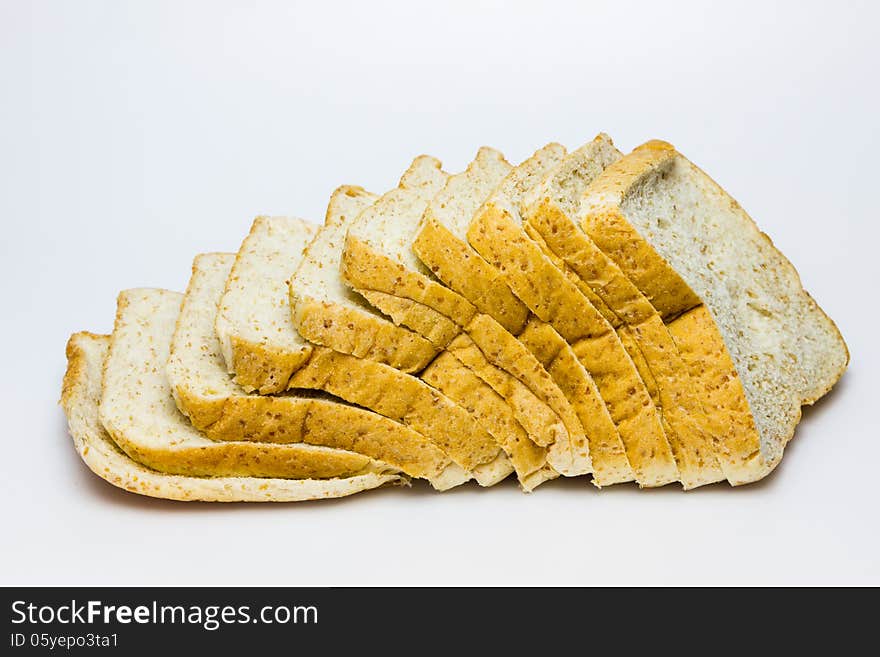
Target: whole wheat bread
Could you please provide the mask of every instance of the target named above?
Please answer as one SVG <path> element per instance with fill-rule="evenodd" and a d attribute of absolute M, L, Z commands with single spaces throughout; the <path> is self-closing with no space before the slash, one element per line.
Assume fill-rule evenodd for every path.
<path fill-rule="evenodd" d="M 253 367 L 252 374 L 277 386 L 276 372 L 291 374 L 282 388 L 321 390 L 403 424 L 426 437 L 462 468 L 470 472 L 481 485 L 493 485 L 514 471 L 512 465 L 498 443 L 475 416 L 420 380 L 391 366 L 312 344 L 299 335 L 292 321 L 288 280 L 298 268 L 304 256 L 302 231 L 311 237 L 313 229 L 299 219 L 274 217 L 259 219 L 242 245 L 232 269 L 218 311 L 218 338 L 223 313 L 227 339 L 234 343 L 260 344 L 262 353 L 273 357 L 265 372 Z M 295 373 L 283 367 L 293 358 L 298 359 Z M 236 307 L 230 307 L 230 290 L 235 290 Z M 310 357 L 304 360 L 298 357 L 306 349 Z"/>
<path fill-rule="evenodd" d="M 400 483 L 400 477 L 392 473 L 373 472 L 344 478 L 322 479 L 290 479 L 251 477 L 225 477 L 221 476 L 199 477 L 168 474 L 151 469 L 134 460 L 119 447 L 105 430 L 99 419 L 99 405 L 101 398 L 102 367 L 109 348 L 110 336 L 81 332 L 71 336 L 67 346 L 68 365 L 64 378 L 61 402 L 68 419 L 69 430 L 76 450 L 86 465 L 98 476 L 115 486 L 131 492 L 151 497 L 183 501 L 239 502 L 290 502 L 342 497 L 387 484 Z"/>
<path fill-rule="evenodd" d="M 411 246 L 423 217 L 435 217 L 440 224 L 449 217 L 470 213 L 511 168 L 499 152 L 483 147 L 465 172 L 450 177 L 442 172 L 439 161 L 424 156 L 416 159 L 392 195 L 395 201 L 389 209 L 380 213 L 365 211 L 350 228 L 342 258 L 342 278 L 394 319 L 426 335 L 439 318 L 454 321 L 460 333 L 450 342 L 442 345 L 508 401 L 519 420 L 536 444 L 548 447 L 548 460 L 557 471 L 570 477 L 592 472 L 588 443 L 579 419 L 567 400 L 537 359 L 492 318 L 480 312 L 459 294 L 440 285 L 412 253 Z M 442 184 L 428 203 L 426 190 L 433 191 Z M 389 298 L 394 300 L 394 308 L 382 306 Z M 395 315 L 401 306 L 405 312 Z"/>
<path fill-rule="evenodd" d="M 737 481 L 737 457 L 730 454 L 725 438 L 727 429 L 720 420 L 721 416 L 708 407 L 712 400 L 703 387 L 693 382 L 671 335 L 658 312 L 635 285 L 602 250 L 576 224 L 576 214 L 585 191 L 601 172 L 601 163 L 618 158 L 618 151 L 604 133 L 570 154 L 545 175 L 541 182 L 529 191 L 522 204 L 526 230 L 556 264 L 585 295 L 596 295 L 609 313 L 606 318 L 616 330 L 662 416 L 665 431 L 673 450 L 683 484 L 687 489 L 725 479 Z M 604 158 L 596 151 L 605 151 Z"/>
<path fill-rule="evenodd" d="M 649 142 L 607 169 L 594 183 L 583 200 L 578 217 L 584 230 L 626 273 L 666 317 L 692 312 L 704 303 L 722 337 L 734 369 L 720 376 L 707 373 L 703 357 L 708 351 L 716 363 L 719 349 L 703 344 L 685 352 L 693 376 L 721 396 L 740 394 L 740 385 L 748 404 L 731 407 L 729 422 L 747 428 L 751 417 L 760 437 L 760 452 L 749 455 L 742 467 L 752 473 L 748 480 L 759 478 L 778 463 L 800 417 L 802 405 L 812 403 L 828 391 L 844 372 L 849 356 L 839 330 L 803 288 L 796 271 L 738 204 L 712 180 L 666 142 Z M 696 317 L 698 323 L 706 324 L 709 319 Z"/>
<path fill-rule="evenodd" d="M 131 458 L 152 469 L 167 473 L 199 477 L 212 476 L 247 476 L 300 479 L 346 477 L 373 472 L 380 473 L 394 471 L 392 467 L 361 454 L 307 444 L 264 444 L 244 441 L 214 442 L 199 432 L 177 408 L 165 372 L 172 337 L 182 297 L 179 293 L 155 289 L 136 289 L 122 292 L 119 296 L 116 320 L 103 370 L 100 421 L 116 443 Z"/>
<path fill-rule="evenodd" d="M 194 426 L 213 440 L 244 440 L 275 443 L 305 443 L 353 451 L 390 464 L 410 476 L 427 479 L 437 490 L 445 490 L 469 480 L 469 475 L 423 436 L 397 422 L 321 393 L 302 394 L 286 393 L 270 396 L 245 393 L 227 374 L 214 326 L 218 305 L 235 258 L 234 254 L 213 253 L 196 256 L 193 265 L 191 278 L 182 302 L 173 337 L 166 371 L 178 408 L 189 417 Z"/>

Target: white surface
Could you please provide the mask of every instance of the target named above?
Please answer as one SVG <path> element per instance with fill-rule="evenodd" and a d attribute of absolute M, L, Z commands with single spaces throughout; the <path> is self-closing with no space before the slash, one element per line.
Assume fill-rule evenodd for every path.
<path fill-rule="evenodd" d="M 0 481 L 3 526 L 0 584 L 74 583 L 439 584 L 741 584 L 880 583 L 877 390 L 878 168 L 877 4 L 841 12 L 813 3 L 644 4 L 531 2 L 501 10 L 501 3 L 384 7 L 369 3 L 331 7 L 329 3 L 27 2 L 0 3 L 0 187 L 3 369 L 0 379 L 4 445 Z M 456 171 L 485 143 L 518 160 L 551 139 L 573 146 L 607 130 L 623 150 L 657 136 L 671 141 L 730 190 L 798 267 L 808 289 L 842 328 L 854 360 L 833 394 L 807 413 L 780 469 L 766 482 L 736 491 L 720 486 L 685 494 L 673 488 L 643 493 L 628 486 L 597 492 L 584 481 L 559 481 L 522 496 L 511 482 L 489 491 L 470 488 L 439 496 L 420 487 L 367 494 L 346 501 L 285 506 L 216 506 L 153 502 L 114 489 L 93 477 L 76 458 L 58 406 L 65 339 L 75 329 L 110 330 L 116 291 L 133 286 L 184 287 L 195 252 L 236 249 L 254 215 L 269 212 L 321 218 L 332 188 L 350 182 L 378 191 L 391 187 L 413 154 L 436 154 Z"/>

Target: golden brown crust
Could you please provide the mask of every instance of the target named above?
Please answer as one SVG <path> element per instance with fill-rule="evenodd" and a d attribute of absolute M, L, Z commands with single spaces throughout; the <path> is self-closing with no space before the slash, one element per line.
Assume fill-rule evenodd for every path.
<path fill-rule="evenodd" d="M 497 270 L 459 240 L 444 226 L 427 214 L 423 219 L 419 233 L 413 244 L 413 249 L 420 259 L 445 285 L 459 293 L 474 304 L 481 312 L 491 315 L 508 331 L 515 334 L 521 331 L 529 315 L 528 308 L 512 293 Z"/>
<path fill-rule="evenodd" d="M 460 295 L 416 272 L 410 270 L 400 263 L 395 262 L 387 256 L 372 249 L 368 244 L 349 233 L 343 254 L 340 272 L 343 280 L 357 290 L 382 292 L 397 297 L 410 299 L 435 310 L 462 326 L 466 325 L 477 312 L 477 308 Z"/>
<path fill-rule="evenodd" d="M 368 361 L 317 346 L 309 363 L 292 377 L 289 387 L 324 390 L 350 402 L 376 411 L 389 418 L 401 422 L 430 439 L 457 463 L 468 471 L 495 460 L 500 448 L 488 432 L 473 421 L 464 410 L 440 393 L 416 378 L 379 363 Z"/>
<path fill-rule="evenodd" d="M 541 363 L 568 399 L 587 431 L 593 471 L 593 483 L 599 487 L 635 480 L 635 475 L 627 458 L 624 446 L 617 429 L 595 384 L 568 344 L 550 325 L 533 316 L 518 337 Z"/>
<path fill-rule="evenodd" d="M 437 355 L 437 349 L 426 339 L 418 334 L 395 325 L 379 317 L 337 304 L 322 302 L 306 298 L 299 301 L 295 323 L 300 333 L 306 340 L 341 352 L 387 364 L 405 372 L 419 372 Z"/>
<path fill-rule="evenodd" d="M 367 301 L 377 309 L 390 317 L 395 324 L 406 326 L 425 338 L 439 351 L 447 348 L 450 342 L 461 332 L 461 328 L 453 321 L 431 308 L 423 304 L 412 300 L 373 290 L 356 289 Z"/>
<path fill-rule="evenodd" d="M 688 489 L 722 480 L 725 476 L 718 462 L 717 454 L 722 449 L 712 434 L 696 389 L 660 316 L 648 300 L 607 255 L 602 252 L 596 245 L 552 199 L 544 197 L 527 208 L 527 232 L 537 241 L 543 242 L 546 253 L 555 254 L 557 268 L 561 269 L 582 293 L 590 292 L 599 297 L 612 316 L 612 322 L 662 417 L 666 434 L 673 451 L 684 488 Z"/>
<path fill-rule="evenodd" d="M 422 373 L 422 380 L 439 390 L 474 416 L 498 442 L 509 456 L 522 486 L 529 491 L 530 476 L 541 469 L 546 462 L 546 450 L 534 444 L 517 420 L 507 402 L 493 390 L 487 388 L 485 382 L 448 352 L 444 352 Z"/>
<path fill-rule="evenodd" d="M 666 321 L 702 303 L 699 298 L 681 277 L 632 226 L 620 212 L 620 205 L 626 192 L 642 178 L 673 160 L 676 155 L 674 148 L 665 142 L 652 141 L 635 150 L 608 167 L 590 186 L 590 198 L 596 200 L 577 218 L 583 229 L 601 251 L 608 255 L 645 296 Z"/>
<path fill-rule="evenodd" d="M 81 331 L 71 336 L 66 349 L 68 363 L 63 382 L 61 403 L 68 418 L 69 428 L 76 449 L 85 464 L 98 476 L 113 485 L 130 492 L 147 496 L 182 501 L 215 501 L 222 502 L 245 501 L 299 501 L 341 497 L 389 483 L 403 483 L 399 476 L 389 473 L 369 473 L 346 479 L 300 480 L 242 477 L 190 477 L 157 472 L 133 460 L 119 448 L 101 426 L 98 417 L 98 404 L 101 394 L 101 366 L 109 344 L 109 337 Z"/>
<path fill-rule="evenodd" d="M 541 403 L 524 406 L 524 410 L 533 407 L 537 412 L 530 415 L 532 422 L 546 415 L 546 420 L 540 420 L 545 428 L 561 422 L 562 430 L 549 446 L 549 461 L 557 471 L 566 476 L 575 476 L 592 472 L 588 443 L 583 424 L 562 391 L 537 358 L 518 340 L 490 316 L 482 313 L 474 318 L 465 329 L 468 338 L 480 355 L 487 363 L 512 377 L 515 383 L 526 388 Z"/>
<path fill-rule="evenodd" d="M 674 148 L 665 142 L 654 141 L 647 143 L 608 167 L 590 188 L 589 200 L 579 218 L 582 227 L 599 249 L 611 259 L 649 300 L 666 322 L 677 352 L 685 364 L 696 390 L 702 412 L 696 417 L 703 422 L 703 431 L 714 438 L 715 454 L 730 483 L 736 485 L 761 478 L 768 472 L 760 457 L 760 439 L 741 384 L 719 330 L 699 298 L 681 277 L 624 216 L 620 207 L 627 193 L 643 179 L 658 169 L 669 165 L 677 155 Z M 711 353 L 713 358 L 699 359 Z M 661 335 L 658 328 L 653 336 Z"/>
<path fill-rule="evenodd" d="M 627 455 L 640 483 L 647 486 L 662 485 L 678 479 L 678 472 L 657 411 L 636 369 L 613 328 L 561 270 L 555 266 L 504 209 L 488 204 L 479 222 L 472 224 L 468 237 L 470 242 L 482 256 L 502 272 L 511 288 L 540 319 L 551 324 L 573 348 L 578 357 L 593 377 L 624 442 Z"/>
<path fill-rule="evenodd" d="M 255 390 L 262 394 L 273 394 L 285 390 L 290 377 L 309 360 L 312 349 L 309 344 L 296 351 L 289 351 L 245 340 L 235 336 L 230 336 L 233 357 L 232 368 L 235 382 L 246 390 Z"/>
<path fill-rule="evenodd" d="M 701 398 L 711 433 L 720 437 L 719 444 L 721 449 L 718 453 L 730 483 L 736 486 L 761 479 L 769 471 L 762 459 L 753 417 L 745 396 L 743 388 L 729 353 L 707 308 L 701 305 L 683 314 L 668 324 L 668 329 L 692 379 L 703 391 Z"/>

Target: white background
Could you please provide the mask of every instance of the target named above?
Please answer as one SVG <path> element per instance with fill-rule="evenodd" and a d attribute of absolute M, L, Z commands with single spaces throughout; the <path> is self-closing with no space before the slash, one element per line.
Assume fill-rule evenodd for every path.
<path fill-rule="evenodd" d="M 349 6 L 320 2 L 9 2 L 0 1 L 0 278 L 2 305 L 0 584 L 539 584 L 879 584 L 880 576 L 877 301 L 878 249 L 878 9 L 874 3 L 570 3 L 353 3 Z M 808 289 L 839 325 L 853 354 L 850 369 L 832 394 L 807 413 L 776 474 L 751 488 L 641 491 L 626 485 L 597 492 L 584 480 L 553 482 L 526 497 L 510 481 L 490 491 L 467 487 L 440 496 L 423 487 L 367 493 L 347 500 L 282 506 L 184 504 L 143 499 L 108 486 L 89 473 L 72 449 L 58 405 L 66 336 L 77 329 L 110 330 L 117 291 L 136 286 L 184 287 L 195 252 L 235 249 L 257 213 L 293 214 L 320 220 L 331 189 L 346 182 L 380 191 L 390 188 L 411 158 L 422 151 L 441 157 L 450 171 L 461 169 L 481 144 L 496 146 L 515 162 L 552 139 L 573 147 L 606 130 L 625 151 L 650 138 L 666 138 L 727 187 L 797 266 Z"/>

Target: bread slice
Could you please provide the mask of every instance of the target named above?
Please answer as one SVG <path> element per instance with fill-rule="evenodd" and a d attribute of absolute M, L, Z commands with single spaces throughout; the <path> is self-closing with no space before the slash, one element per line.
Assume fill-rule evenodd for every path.
<path fill-rule="evenodd" d="M 116 320 L 103 370 L 100 420 L 114 441 L 129 457 L 154 470 L 174 474 L 198 477 L 217 476 L 240 476 L 303 479 L 326 479 L 372 473 L 396 472 L 392 467 L 362 454 L 306 444 L 265 444 L 242 441 L 216 443 L 194 428 L 176 407 L 165 372 L 172 337 L 182 298 L 182 294 L 156 289 L 124 290 L 119 296 Z"/>
<path fill-rule="evenodd" d="M 359 221 L 373 220 L 387 225 L 396 214 L 408 212 L 413 205 L 424 206 L 435 191 L 422 174 L 419 163 L 426 158 L 417 158 L 415 164 L 402 176 L 402 186 L 378 198 L 356 187 L 341 187 L 332 194 L 324 226 L 306 250 L 303 260 L 290 282 L 294 324 L 301 327 L 307 320 L 313 338 L 343 353 L 359 355 L 378 362 L 396 364 L 385 355 L 400 353 L 401 342 L 413 336 L 429 345 L 447 346 L 461 330 L 445 317 L 419 313 L 428 323 L 420 327 L 425 337 L 396 324 L 373 307 L 365 306 L 364 298 L 342 284 L 337 271 L 335 278 L 330 274 L 338 267 L 343 245 L 337 238 L 340 227 L 348 228 L 350 216 L 360 216 Z M 523 432 L 513 409 L 485 382 L 474 378 L 461 359 L 441 357 L 430 366 L 430 378 L 422 374 L 422 379 L 467 410 L 475 421 L 490 434 L 506 453 L 524 490 L 530 490 L 554 475 L 545 466 L 547 449 L 518 439 Z M 547 425 L 539 413 L 525 416 L 529 427 L 540 433 L 547 433 Z M 365 291 L 366 297 L 379 307 L 396 312 L 398 297 L 381 300 Z M 491 368 L 483 356 L 472 349 L 457 354 L 469 357 L 471 366 L 476 362 L 487 368 Z M 351 299 L 353 294 L 361 299 L 357 306 Z M 345 294 L 338 292 L 339 285 L 347 288 Z M 366 343 L 368 349 L 352 349 Z M 401 311 L 406 314 L 412 307 L 402 307 Z M 322 297 L 320 304 L 308 300 Z M 330 291 L 319 290 L 324 283 Z M 417 187 L 415 191 L 408 188 L 411 183 Z M 306 307 L 308 312 L 297 312 Z"/>
<path fill-rule="evenodd" d="M 359 187 L 344 186 L 334 191 L 328 205 L 325 222 L 307 249 L 300 265 L 290 280 L 290 302 L 294 325 L 302 337 L 309 341 L 344 353 L 385 363 L 406 372 L 420 372 L 436 355 L 438 351 L 431 342 L 414 332 L 396 325 L 377 315 L 361 296 L 342 283 L 339 276 L 339 263 L 345 236 L 349 227 L 361 212 L 375 203 L 378 197 Z"/>
<path fill-rule="evenodd" d="M 667 143 L 654 141 L 644 145 L 611 166 L 596 180 L 583 201 L 578 218 L 584 230 L 668 318 L 685 312 L 686 326 L 671 330 L 694 378 L 720 397 L 734 400 L 718 406 L 729 409 L 727 419 L 734 436 L 752 436 L 752 420 L 759 436 L 759 450 L 747 453 L 752 441 L 736 452 L 740 459 L 741 483 L 762 477 L 778 463 L 799 419 L 802 405 L 813 403 L 833 386 L 845 369 L 850 355 L 836 326 L 803 288 L 795 269 L 735 201 L 710 178 Z M 695 330 L 702 330 L 702 341 L 681 342 Z M 713 325 L 719 329 L 723 345 L 705 328 Z M 710 365 L 733 366 L 726 372 L 712 371 Z"/>
<path fill-rule="evenodd" d="M 723 444 L 723 430 L 702 403 L 712 401 L 691 378 L 684 362 L 660 315 L 643 294 L 607 255 L 603 253 L 577 225 L 576 216 L 582 197 L 589 185 L 601 172 L 603 163 L 615 159 L 619 154 L 606 134 L 600 136 L 568 155 L 528 192 L 522 204 L 526 230 L 537 243 L 544 246 L 546 256 L 558 258 L 557 264 L 585 296 L 591 293 L 598 297 L 611 314 L 607 319 L 617 331 L 661 413 L 667 437 L 673 449 L 683 485 L 687 489 L 723 480 L 726 476 L 736 480 L 735 464 Z M 731 462 L 729 473 L 718 461 Z"/>
<path fill-rule="evenodd" d="M 527 432 L 517 420 L 507 402 L 472 371 L 465 366 L 449 352 L 443 352 L 428 366 L 421 376 L 423 380 L 480 420 L 482 425 L 492 428 L 491 432 L 508 456 L 523 492 L 530 492 L 543 483 L 560 476 L 547 462 L 547 449 L 534 443 Z"/>
<path fill-rule="evenodd" d="M 467 229 L 467 239 L 476 251 L 501 274 L 511 290 L 539 319 L 551 325 L 572 347 L 578 359 L 594 381 L 618 430 L 628 461 L 640 486 L 659 486 L 679 480 L 679 473 L 657 409 L 635 365 L 605 315 L 556 265 L 524 230 L 519 204 L 526 192 L 536 181 L 534 175 L 529 175 L 529 166 L 519 172 L 515 171 L 479 209 Z M 599 171 L 617 156 L 613 153 L 596 153 L 607 158 L 598 162 Z M 557 154 L 539 152 L 534 156 L 537 161 L 559 159 Z M 611 471 L 626 471 L 619 466 Z"/>
<path fill-rule="evenodd" d="M 575 357 L 570 347 L 550 326 L 531 315 L 529 309 L 513 292 L 507 284 L 503 272 L 482 258 L 467 241 L 467 232 L 479 211 L 472 207 L 465 212 L 425 214 L 412 248 L 420 259 L 444 283 L 464 296 L 484 313 L 492 317 L 520 340 L 538 359 L 572 406 L 589 438 L 595 484 L 600 486 L 632 480 L 634 475 L 626 457 L 621 439 L 590 375 Z M 549 144 L 509 172 L 489 197 L 495 203 L 519 205 L 519 199 L 551 169 L 565 157 L 565 148 L 557 144 Z"/>
<path fill-rule="evenodd" d="M 339 352 L 307 342 L 297 333 L 291 317 L 288 279 L 298 268 L 304 256 L 299 229 L 311 233 L 311 228 L 298 219 L 274 217 L 258 220 L 261 225 L 252 229 L 236 259 L 219 308 L 217 326 L 221 325 L 220 314 L 225 312 L 227 337 L 233 342 L 243 343 L 245 337 L 277 356 L 277 362 L 285 362 L 307 348 L 310 356 L 285 383 L 285 388 L 321 390 L 403 424 L 426 437 L 482 485 L 491 485 L 511 474 L 513 467 L 495 439 L 481 424 L 478 418 L 417 378 L 385 364 Z M 233 289 L 243 308 L 229 308 L 229 291 Z M 281 321 L 279 309 L 283 311 L 286 322 Z M 259 303 L 246 301 L 259 298 Z M 261 258 L 273 261 L 264 264 Z"/>
<path fill-rule="evenodd" d="M 439 343 L 507 400 L 535 443 L 548 448 L 548 460 L 557 471 L 569 477 L 592 472 L 587 441 L 579 419 L 562 393 L 534 356 L 492 318 L 480 312 L 462 296 L 438 283 L 412 252 L 411 247 L 423 215 L 441 223 L 448 217 L 470 213 L 511 168 L 499 152 L 483 147 L 464 173 L 450 177 L 442 172 L 439 161 L 424 156 L 416 159 L 391 196 L 394 200 L 389 212 L 378 204 L 362 214 L 349 230 L 342 258 L 341 278 L 394 319 L 427 336 L 441 320 L 454 322 L 459 333 L 448 345 Z M 434 192 L 441 182 L 443 186 L 428 203 L 426 190 Z M 391 306 L 385 305 L 388 299 L 395 300 Z"/>
<path fill-rule="evenodd" d="M 216 319 L 216 330 L 229 372 L 234 375 L 235 381 L 247 391 L 268 394 L 284 391 L 291 375 L 309 359 L 312 347 L 292 327 L 287 297 L 287 280 L 293 272 L 289 265 L 292 259 L 298 261 L 316 231 L 316 227 L 301 219 L 262 216 L 256 218 L 237 255 Z"/>
<path fill-rule="evenodd" d="M 192 276 L 183 300 L 171 344 L 166 373 L 178 408 L 189 417 L 194 427 L 213 440 L 245 440 L 274 443 L 304 443 L 353 451 L 387 463 L 412 477 L 427 479 L 437 490 L 445 490 L 469 480 L 471 476 L 423 436 L 401 424 L 364 409 L 352 406 L 322 394 L 285 394 L 270 396 L 247 394 L 228 376 L 214 329 L 217 308 L 235 258 L 234 254 L 212 253 L 197 256 L 193 262 Z"/>
<path fill-rule="evenodd" d="M 151 497 L 183 501 L 239 502 L 291 502 L 343 497 L 387 484 L 402 483 L 401 477 L 390 472 L 371 472 L 350 477 L 326 479 L 292 479 L 249 477 L 199 477 L 168 474 L 151 469 L 136 461 L 122 451 L 105 430 L 99 419 L 101 392 L 102 365 L 109 349 L 110 336 L 81 332 L 71 336 L 67 346 L 68 364 L 64 379 L 61 403 L 67 417 L 75 448 L 86 465 L 98 476 L 115 486 L 131 492 Z"/>

